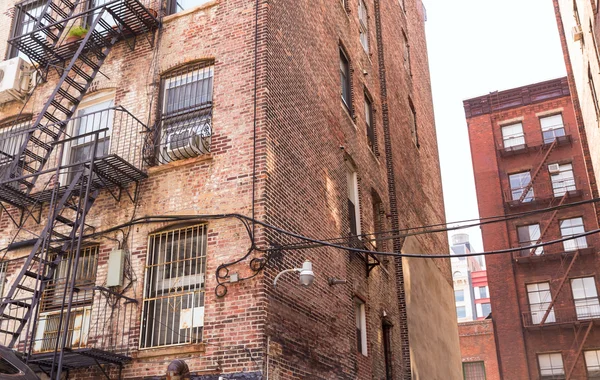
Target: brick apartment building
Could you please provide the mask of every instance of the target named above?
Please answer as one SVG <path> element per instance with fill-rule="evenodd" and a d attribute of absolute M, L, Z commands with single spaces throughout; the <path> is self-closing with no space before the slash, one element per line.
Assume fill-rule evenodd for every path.
<path fill-rule="evenodd" d="M 536 244 L 566 237 L 598 228 L 595 205 L 590 203 L 556 209 L 542 213 L 530 213 L 536 210 L 588 200 L 592 197 L 582 142 L 566 77 L 465 100 L 464 105 L 468 125 L 480 217 L 521 215 L 515 218 L 481 226 L 485 251 L 523 247 L 520 251 L 486 257 L 488 281 L 501 373 L 504 379 L 580 379 L 599 375 L 600 333 L 596 324 L 600 318 L 597 274 L 599 266 L 597 257 L 600 241 L 596 234 L 538 248 L 524 248 Z"/>
<path fill-rule="evenodd" d="M 578 124 L 586 157 L 592 190 L 594 197 L 598 197 L 598 186 L 600 182 L 600 104 L 599 100 L 600 88 L 600 59 L 598 42 L 600 38 L 600 22 L 599 5 L 598 1 L 572 0 L 553 0 L 556 18 L 567 71 L 567 75 L 574 105 Z"/>
<path fill-rule="evenodd" d="M 459 323 L 459 333 L 463 370 L 465 380 L 478 380 L 482 379 L 489 380 L 500 380 L 499 364 L 498 360 L 493 323 L 491 318 L 467 322 Z"/>
<path fill-rule="evenodd" d="M 449 261 L 391 258 L 314 245 L 288 232 L 369 250 L 435 253 L 447 251 L 446 234 L 371 239 L 367 234 L 445 221 L 424 31 L 424 8 L 420 1 L 351 0 L 307 3 L 205 0 L 164 1 L 144 0 L 9 0 L 0 3 L 0 51 L 6 51 L 4 79 L 0 96 L 0 232 L 2 295 L 0 306 L 0 339 L 20 354 L 33 370 L 52 378 L 103 378 L 152 379 L 189 369 L 195 379 L 459 379 L 461 372 Z M 275 287 L 273 281 L 282 271 L 302 267 L 307 259 L 313 264 L 314 284 L 302 287 L 297 273 L 283 273 Z"/>

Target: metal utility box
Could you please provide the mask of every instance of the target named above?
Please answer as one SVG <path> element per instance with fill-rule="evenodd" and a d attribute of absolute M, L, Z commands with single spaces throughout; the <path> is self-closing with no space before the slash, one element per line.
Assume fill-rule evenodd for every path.
<path fill-rule="evenodd" d="M 122 286 L 123 278 L 123 274 L 125 255 L 125 250 L 114 250 L 110 252 L 108 263 L 106 283 L 106 287 Z"/>

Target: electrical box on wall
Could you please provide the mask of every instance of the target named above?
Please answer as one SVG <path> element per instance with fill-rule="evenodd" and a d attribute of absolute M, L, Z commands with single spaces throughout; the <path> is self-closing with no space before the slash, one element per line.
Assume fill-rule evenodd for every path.
<path fill-rule="evenodd" d="M 109 256 L 107 272 L 106 285 L 107 287 L 122 286 L 123 278 L 123 274 L 125 255 L 125 250 L 114 250 L 110 252 Z"/>

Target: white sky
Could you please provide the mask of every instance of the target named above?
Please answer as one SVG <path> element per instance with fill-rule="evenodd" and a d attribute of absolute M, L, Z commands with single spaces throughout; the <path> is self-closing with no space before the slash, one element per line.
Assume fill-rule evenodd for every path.
<path fill-rule="evenodd" d="M 478 218 L 477 200 L 474 184 L 468 135 L 462 100 L 502 90 L 560 77 L 566 75 L 552 0 L 423 0 L 427 10 L 426 30 L 441 167 L 447 222 Z M 474 251 L 483 251 L 479 228 L 469 228 L 468 232 Z"/>

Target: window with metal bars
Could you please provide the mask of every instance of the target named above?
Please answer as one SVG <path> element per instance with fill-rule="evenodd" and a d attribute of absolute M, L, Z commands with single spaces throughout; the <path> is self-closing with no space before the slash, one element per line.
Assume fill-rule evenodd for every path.
<path fill-rule="evenodd" d="M 177 160 L 193 157 L 210 152 L 210 146 L 212 131 L 213 82 L 214 68 L 212 61 L 205 61 L 173 71 L 162 77 L 161 86 L 161 105 L 159 147 L 157 152 L 159 163 L 166 163 Z"/>
<path fill-rule="evenodd" d="M 145 280 L 140 348 L 146 348 L 201 342 L 204 323 L 204 306 L 207 238 L 207 224 L 191 226 L 155 233 L 149 236 L 147 261 L 145 268 Z"/>
<path fill-rule="evenodd" d="M 486 380 L 485 370 L 485 366 L 483 361 L 479 361 L 477 362 L 463 362 L 463 371 L 465 380 Z"/>
<path fill-rule="evenodd" d="M 5 170 L 17 156 L 21 147 L 27 139 L 27 130 L 30 126 L 31 122 L 31 115 L 24 115 L 17 118 L 12 118 L 0 123 L 0 177 L 5 177 L 6 175 Z M 22 172 L 22 168 L 17 167 L 17 173 L 12 173 L 16 176 L 19 176 Z"/>
<path fill-rule="evenodd" d="M 99 245 L 86 247 L 81 249 L 79 255 L 76 266 L 75 261 L 76 256 L 73 252 L 67 255 L 59 262 L 54 274 L 54 279 L 46 285 L 41 301 L 41 310 L 46 311 L 53 310 L 62 307 L 64 300 L 66 287 L 70 284 L 74 274 L 73 271 L 76 269 L 74 286 L 79 290 L 73 293 L 73 305 L 84 305 L 91 304 L 94 292 L 92 287 L 95 285 Z"/>
<path fill-rule="evenodd" d="M 53 351 L 56 349 L 57 339 L 62 339 L 59 330 L 63 332 L 64 328 L 59 329 L 59 324 L 65 325 L 66 311 L 62 312 L 58 312 L 50 312 L 41 314 L 36 327 L 36 336 L 34 342 L 34 352 L 39 353 Z M 86 347 L 89 338 L 91 315 L 91 306 L 71 310 L 65 348 L 75 349 Z"/>

